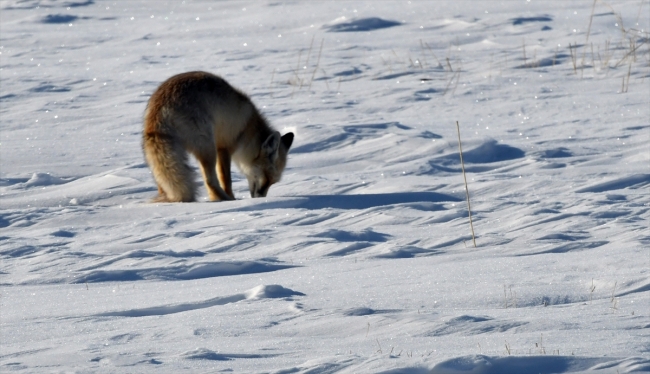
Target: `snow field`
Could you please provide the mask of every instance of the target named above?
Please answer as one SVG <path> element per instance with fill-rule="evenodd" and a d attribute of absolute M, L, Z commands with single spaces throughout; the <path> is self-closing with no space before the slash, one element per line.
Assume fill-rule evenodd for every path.
<path fill-rule="evenodd" d="M 0 36 L 0 283 L 0 363 L 3 372 L 141 372 L 158 371 L 460 373 L 614 373 L 649 371 L 649 277 L 650 93 L 649 6 L 648 1 L 484 2 L 230 2 L 66 1 L 0 1 L 2 32 Z M 201 186 L 201 201 L 189 204 L 149 204 L 157 189 L 141 154 L 141 118 L 149 95 L 165 78 L 189 70 L 208 70 L 247 92 L 278 130 L 297 134 L 284 176 L 265 199 L 250 199 L 245 177 L 233 174 L 235 202 L 207 203 Z M 455 122 L 460 126 L 478 248 L 471 245 Z"/>

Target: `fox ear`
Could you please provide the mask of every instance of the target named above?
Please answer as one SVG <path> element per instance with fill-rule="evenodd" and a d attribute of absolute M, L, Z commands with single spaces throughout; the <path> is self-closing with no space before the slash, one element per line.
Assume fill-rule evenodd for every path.
<path fill-rule="evenodd" d="M 281 139 L 280 133 L 276 131 L 269 136 L 264 142 L 261 147 L 261 154 L 275 160 L 275 156 L 276 158 Z"/>
<path fill-rule="evenodd" d="M 295 135 L 291 132 L 290 132 L 288 133 L 287 133 L 281 137 L 282 144 L 284 145 L 287 150 L 289 150 L 293 142 L 294 136 Z"/>

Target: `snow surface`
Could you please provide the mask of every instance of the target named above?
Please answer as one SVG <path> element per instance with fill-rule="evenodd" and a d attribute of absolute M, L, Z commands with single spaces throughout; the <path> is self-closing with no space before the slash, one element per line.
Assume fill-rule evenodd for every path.
<path fill-rule="evenodd" d="M 228 372 L 322 373 L 341 372 L 431 373 L 618 373 L 650 371 L 650 40 L 649 1 L 514 1 L 220 2 L 182 1 L 4 0 L 0 2 L 1 209 L 0 214 L 0 372 Z M 201 202 L 186 204 L 150 204 L 157 191 L 140 149 L 142 115 L 149 95 L 163 80 L 176 73 L 201 69 L 219 74 L 249 94 L 278 130 L 297 134 L 283 180 L 271 188 L 268 198 L 251 200 L 244 176 L 234 173 L 235 202 L 207 203 L 201 186 Z M 458 149 L 457 120 L 460 126 L 477 246 L 473 247 Z"/>

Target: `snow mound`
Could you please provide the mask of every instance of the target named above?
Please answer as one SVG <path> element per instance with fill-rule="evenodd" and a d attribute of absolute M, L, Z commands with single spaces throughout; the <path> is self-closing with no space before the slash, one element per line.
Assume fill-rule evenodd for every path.
<path fill-rule="evenodd" d="M 246 359 L 264 358 L 269 357 L 274 357 L 278 355 L 272 354 L 252 354 L 230 353 L 218 353 L 212 350 L 205 348 L 197 348 L 180 354 L 181 358 L 192 360 L 222 361 L 228 361 L 241 358 Z"/>
<path fill-rule="evenodd" d="M 522 25 L 527 23 L 536 22 L 550 22 L 554 20 L 551 16 L 545 15 L 546 16 L 528 17 L 520 17 L 514 18 L 510 21 L 512 21 L 512 25 Z"/>
<path fill-rule="evenodd" d="M 285 298 L 293 296 L 305 296 L 305 294 L 283 287 L 279 285 L 261 285 L 245 292 L 246 299 L 252 300 L 268 298 Z"/>
<path fill-rule="evenodd" d="M 67 183 L 67 181 L 61 178 L 55 177 L 48 173 L 34 173 L 30 179 L 23 185 L 26 187 L 38 187 L 56 185 Z"/>
<path fill-rule="evenodd" d="M 525 153 L 523 150 L 506 144 L 499 144 L 496 140 L 488 139 L 477 147 L 463 153 L 463 161 L 469 163 L 492 163 L 516 159 L 524 157 Z"/>
<path fill-rule="evenodd" d="M 347 22 L 340 22 L 346 18 L 344 17 L 339 20 L 337 19 L 333 24 L 324 26 L 329 32 L 351 32 L 370 31 L 397 26 L 403 24 L 396 21 L 386 20 L 377 17 L 363 18 Z"/>
<path fill-rule="evenodd" d="M 627 188 L 638 188 L 646 185 L 650 183 L 650 174 L 636 174 L 633 175 L 615 179 L 610 181 L 600 183 L 587 187 L 576 190 L 576 192 L 581 193 L 592 192 L 596 193 L 600 192 L 604 192 L 612 190 L 617 190 Z"/>
<path fill-rule="evenodd" d="M 186 359 L 201 360 L 228 361 L 232 359 L 226 355 L 220 354 L 208 349 L 204 348 L 197 348 L 197 349 L 190 351 L 182 353 L 180 356 Z"/>
<path fill-rule="evenodd" d="M 606 357 L 597 358 L 570 356 L 515 356 L 497 357 L 481 355 L 474 355 L 455 358 L 441 362 L 433 367 L 430 374 L 507 374 L 534 373 L 546 374 L 559 373 L 575 373 L 596 370 L 609 369 L 613 372 L 626 373 L 636 371 L 644 371 L 650 368 L 649 360 L 641 358 L 632 358 L 623 360 Z"/>
<path fill-rule="evenodd" d="M 69 23 L 74 21 L 78 19 L 78 17 L 73 15 L 59 14 L 50 14 L 46 16 L 40 21 L 43 23 L 57 24 L 58 23 Z"/>
<path fill-rule="evenodd" d="M 166 280 L 187 280 L 257 273 L 270 272 L 289 268 L 294 266 L 283 264 L 277 264 L 260 261 L 244 261 L 242 262 L 223 262 L 201 263 L 186 265 L 171 265 L 159 268 L 155 267 L 147 267 L 132 269 L 115 269 L 93 270 L 83 274 L 76 279 L 74 283 L 106 282 L 113 281 L 128 281 L 148 279 L 149 280 L 157 279 Z M 162 253 L 155 256 L 168 256 L 170 255 Z M 192 251 L 189 256 L 196 256 Z"/>

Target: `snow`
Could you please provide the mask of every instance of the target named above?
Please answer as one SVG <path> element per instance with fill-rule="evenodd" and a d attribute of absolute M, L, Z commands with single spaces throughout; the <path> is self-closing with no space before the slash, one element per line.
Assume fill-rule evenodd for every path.
<path fill-rule="evenodd" d="M 650 4 L 646 1 L 593 1 L 277 2 L 106 1 L 2 0 L 0 4 L 0 161 L 0 372 L 229 372 L 315 373 L 348 372 L 401 373 L 611 373 L 650 372 L 650 45 Z M 245 91 L 279 131 L 296 133 L 283 179 L 271 188 L 267 198 L 251 199 L 245 177 L 236 171 L 233 176 L 236 201 L 209 203 L 202 185 L 198 203 L 151 204 L 157 189 L 141 152 L 142 115 L 149 95 L 166 77 L 189 70 L 207 70 Z M 473 248 L 455 123 L 459 123 L 477 247 Z"/>

